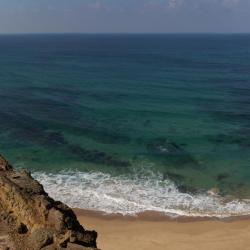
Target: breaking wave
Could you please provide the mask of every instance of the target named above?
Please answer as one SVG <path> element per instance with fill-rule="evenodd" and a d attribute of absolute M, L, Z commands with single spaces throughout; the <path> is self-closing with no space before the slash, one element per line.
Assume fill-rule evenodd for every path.
<path fill-rule="evenodd" d="M 222 197 L 216 195 L 210 192 L 206 193 L 193 195 L 180 192 L 174 182 L 168 180 L 164 180 L 160 174 L 154 174 L 143 176 L 145 177 L 135 175 L 132 178 L 127 176 L 119 176 L 115 177 L 109 174 L 98 172 L 62 171 L 58 174 L 41 172 L 34 172 L 32 176 L 42 183 L 50 196 L 57 200 L 62 201 L 71 207 L 85 209 L 102 211 L 106 213 L 119 213 L 125 215 L 134 215 L 141 212 L 150 211 L 162 212 L 169 216 L 216 217 L 227 217 L 243 215 L 250 215 L 250 200 L 233 200 L 229 201 Z"/>

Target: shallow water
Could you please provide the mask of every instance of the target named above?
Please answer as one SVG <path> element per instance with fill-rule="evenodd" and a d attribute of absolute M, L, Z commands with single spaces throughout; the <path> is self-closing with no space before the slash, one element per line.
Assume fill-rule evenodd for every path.
<path fill-rule="evenodd" d="M 250 35 L 210 35 L 34 35 L 0 36 L 0 152 L 10 159 L 14 166 L 26 167 L 34 171 L 38 179 L 54 183 L 68 170 L 72 170 L 68 177 L 75 176 L 74 183 L 84 189 L 80 174 L 108 175 L 111 182 L 120 180 L 121 185 L 128 185 L 136 190 L 135 194 L 143 192 L 148 199 L 138 198 L 140 207 L 150 207 L 165 208 L 172 194 L 165 192 L 172 184 L 179 193 L 195 197 L 206 194 L 212 187 L 219 191 L 222 200 L 250 199 Z M 171 203 L 171 209 L 191 211 L 200 209 L 201 203 L 195 203 L 191 209 L 183 205 L 187 200 L 182 197 L 182 203 Z M 122 209 L 106 207 L 106 200 L 97 202 L 96 209 L 119 211 L 133 211 L 126 206 Z M 128 193 L 124 188 L 117 188 L 117 196 L 123 194 L 124 203 L 128 204 Z M 152 186 L 140 191 L 139 184 L 143 185 L 145 179 L 152 180 Z M 88 201 L 83 197 L 79 206 L 85 208 Z M 69 193 L 68 184 L 52 187 L 64 188 Z M 65 193 L 61 198 L 71 204 Z M 105 193 L 108 200 L 115 194 Z M 208 213 L 207 208 L 199 212 Z M 238 206 L 233 210 L 241 212 Z M 155 207 L 154 199 L 159 201 Z M 147 205 L 146 200 L 153 201 Z M 247 206 L 244 212 L 250 211 Z M 155 184 L 156 179 L 160 187 Z"/>

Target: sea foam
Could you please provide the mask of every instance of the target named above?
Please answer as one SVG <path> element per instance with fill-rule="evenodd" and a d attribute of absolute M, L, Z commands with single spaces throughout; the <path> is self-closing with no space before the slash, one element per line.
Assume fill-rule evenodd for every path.
<path fill-rule="evenodd" d="M 160 174 L 152 174 L 149 176 L 133 176 L 133 179 L 126 176 L 119 176 L 115 177 L 105 173 L 97 172 L 63 171 L 57 174 L 41 172 L 34 172 L 32 176 L 42 183 L 46 191 L 54 199 L 63 201 L 68 205 L 74 208 L 78 208 L 102 211 L 108 213 L 119 213 L 125 215 L 135 215 L 141 212 L 150 211 L 162 212 L 170 216 L 179 216 L 226 217 L 244 215 L 250 215 L 250 200 L 236 200 L 226 201 L 223 197 L 217 196 L 211 193 L 198 194 L 194 195 L 180 192 L 174 183 L 169 180 L 164 180 Z"/>

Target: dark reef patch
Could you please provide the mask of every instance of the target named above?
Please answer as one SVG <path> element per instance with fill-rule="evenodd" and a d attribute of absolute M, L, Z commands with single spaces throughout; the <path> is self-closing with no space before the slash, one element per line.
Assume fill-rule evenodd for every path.
<path fill-rule="evenodd" d="M 43 125 L 43 123 L 26 115 L 12 114 L 8 114 L 4 113 L 2 116 L 3 119 L 2 126 L 9 127 L 10 132 L 8 136 L 10 136 L 18 141 L 22 141 L 23 144 L 30 145 L 30 143 L 36 144 L 37 143 L 44 146 L 49 149 L 57 150 L 62 153 L 75 156 L 82 161 L 84 161 L 99 164 L 104 164 L 109 166 L 126 167 L 130 166 L 130 162 L 117 159 L 113 156 L 107 154 L 107 153 L 94 150 L 87 149 L 75 144 L 73 144 L 66 140 L 63 134 L 60 130 L 54 130 L 48 129 L 48 127 Z M 101 140 L 111 144 L 116 143 L 127 142 L 128 138 L 127 137 L 123 137 L 115 133 L 113 134 L 107 132 L 105 133 L 94 131 L 94 129 L 80 129 L 81 135 L 87 132 L 94 137 Z M 16 124 L 18 124 L 18 128 L 16 128 Z"/>
<path fill-rule="evenodd" d="M 222 174 L 218 174 L 217 177 L 217 181 L 223 181 L 231 176 L 227 173 L 220 173 Z"/>
<path fill-rule="evenodd" d="M 103 130 L 94 127 L 91 127 L 87 128 L 82 128 L 82 132 L 85 136 L 95 140 L 96 141 L 105 144 L 127 144 L 130 142 L 130 138 L 115 131 L 109 132 L 111 131 L 105 131 L 105 129 L 101 129 Z"/>
<path fill-rule="evenodd" d="M 168 165 L 172 165 L 176 168 L 183 168 L 188 167 L 198 169 L 202 167 L 200 165 L 193 156 L 180 145 L 174 142 L 169 141 L 165 138 L 157 138 L 153 140 L 147 145 L 147 150 L 151 155 L 159 157 L 164 163 Z"/>
<path fill-rule="evenodd" d="M 211 138 L 209 138 L 209 140 L 217 145 L 235 144 L 244 149 L 250 148 L 250 129 L 248 128 L 241 128 L 231 132 L 230 134 L 218 134 L 218 135 Z"/>
<path fill-rule="evenodd" d="M 47 133 L 45 137 L 44 144 L 51 146 L 54 146 L 52 145 L 58 146 L 67 145 L 68 143 L 65 139 L 62 133 L 60 132 L 50 132 L 48 133 Z"/>
<path fill-rule="evenodd" d="M 122 167 L 126 167 L 130 166 L 130 162 L 117 159 L 116 159 L 110 155 L 106 154 L 105 152 L 101 152 L 97 150 L 91 150 L 85 149 L 77 145 L 69 145 L 68 148 L 69 151 L 74 155 L 78 157 L 82 160 L 93 163 L 100 164 L 104 164 L 109 166 Z"/>

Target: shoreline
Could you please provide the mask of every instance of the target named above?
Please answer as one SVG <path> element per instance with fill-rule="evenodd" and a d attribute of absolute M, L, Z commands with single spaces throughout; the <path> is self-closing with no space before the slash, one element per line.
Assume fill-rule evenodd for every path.
<path fill-rule="evenodd" d="M 214 219 L 216 218 L 190 220 L 186 218 L 178 219 L 174 219 L 150 212 L 141 214 L 137 216 L 125 216 L 116 214 L 110 215 L 104 215 L 102 212 L 78 209 L 74 209 L 78 219 L 83 226 L 89 230 L 95 229 L 98 233 L 97 243 L 99 248 L 103 250 L 125 250 L 129 249 L 146 250 L 150 250 L 154 249 L 161 250 L 223 250 L 245 250 L 249 249 L 250 226 L 250 217 L 240 217 L 228 220 Z"/>
<path fill-rule="evenodd" d="M 111 220 L 134 221 L 146 221 L 157 222 L 161 221 L 178 222 L 182 223 L 189 222 L 211 221 L 228 222 L 242 221 L 246 220 L 250 222 L 250 215 L 241 215 L 224 217 L 208 216 L 182 216 L 178 215 L 170 216 L 163 212 L 153 211 L 147 211 L 132 215 L 129 214 L 125 215 L 118 213 L 107 213 L 104 211 L 92 210 L 77 208 L 73 208 L 73 210 L 77 215 L 78 216 L 88 216 L 104 220 Z"/>

